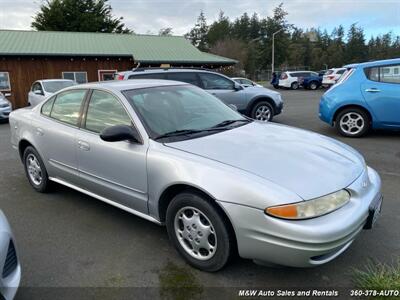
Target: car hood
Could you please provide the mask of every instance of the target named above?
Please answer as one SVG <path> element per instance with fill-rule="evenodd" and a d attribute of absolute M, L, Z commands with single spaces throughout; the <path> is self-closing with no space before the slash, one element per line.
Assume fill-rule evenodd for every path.
<path fill-rule="evenodd" d="M 280 93 L 264 87 L 250 86 L 251 87 L 247 87 L 245 90 L 247 94 L 264 94 L 276 96 L 280 95 Z"/>
<path fill-rule="evenodd" d="M 199 138 L 166 144 L 167 146 L 220 162 L 253 174 L 278 185 L 295 193 L 305 200 L 316 198 L 342 189 L 350 185 L 362 172 L 365 164 L 362 156 L 352 148 L 340 142 L 318 134 L 278 124 L 252 122 L 252 123 L 230 130 Z"/>

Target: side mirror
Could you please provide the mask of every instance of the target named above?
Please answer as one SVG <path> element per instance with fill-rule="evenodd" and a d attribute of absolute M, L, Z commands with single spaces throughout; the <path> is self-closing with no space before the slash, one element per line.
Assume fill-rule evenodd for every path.
<path fill-rule="evenodd" d="M 43 97 L 44 94 L 42 90 L 36 90 L 32 92 L 36 95 L 42 95 Z"/>
<path fill-rule="evenodd" d="M 133 126 L 123 125 L 118 125 L 114 126 L 108 127 L 101 131 L 100 136 L 101 139 L 108 142 L 115 142 L 127 140 L 131 141 L 135 143 L 140 143 L 140 136 L 137 130 Z"/>
<path fill-rule="evenodd" d="M 243 89 L 243 88 L 239 83 L 235 82 L 234 85 L 234 90 L 238 91 Z"/>

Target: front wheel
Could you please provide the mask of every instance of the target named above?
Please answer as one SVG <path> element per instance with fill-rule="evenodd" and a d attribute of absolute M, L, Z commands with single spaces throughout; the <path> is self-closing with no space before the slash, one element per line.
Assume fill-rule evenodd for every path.
<path fill-rule="evenodd" d="M 335 126 L 337 130 L 341 135 L 349 137 L 360 137 L 364 135 L 368 132 L 370 128 L 370 124 L 371 120 L 366 112 L 360 109 L 356 108 L 348 108 L 340 112 L 337 117 L 335 122 Z"/>
<path fill-rule="evenodd" d="M 174 197 L 167 209 L 166 224 L 169 237 L 172 243 L 179 253 L 188 263 L 194 267 L 204 271 L 214 272 L 223 268 L 227 263 L 233 251 L 233 239 L 224 219 L 211 202 L 198 193 L 192 192 L 183 192 Z"/>
<path fill-rule="evenodd" d="M 272 120 L 274 115 L 274 111 L 271 105 L 271 104 L 266 101 L 261 101 L 254 105 L 254 106 L 251 111 L 250 116 L 253 119 L 264 122 L 267 122 Z"/>

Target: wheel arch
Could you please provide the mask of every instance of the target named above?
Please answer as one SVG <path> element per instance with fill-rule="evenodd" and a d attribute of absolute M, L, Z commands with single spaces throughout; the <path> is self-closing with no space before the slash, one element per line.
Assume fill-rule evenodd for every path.
<path fill-rule="evenodd" d="M 361 110 L 365 112 L 368 116 L 371 124 L 373 123 L 373 116 L 369 110 L 365 107 L 361 105 L 357 104 L 346 104 L 348 105 L 344 105 L 336 109 L 332 119 L 332 124 L 333 126 L 336 122 L 336 119 L 339 114 L 344 110 L 350 108 L 356 108 Z"/>
<path fill-rule="evenodd" d="M 33 146 L 31 147 L 35 148 L 33 144 L 26 139 L 21 139 L 18 144 L 18 148 L 20 159 L 23 160 L 23 156 L 25 149 L 29 146 Z"/>
<path fill-rule="evenodd" d="M 237 250 L 237 242 L 235 230 L 232 221 L 224 209 L 220 206 L 215 198 L 206 191 L 192 185 L 185 183 L 178 183 L 169 186 L 162 192 L 159 198 L 158 205 L 158 213 L 160 222 L 164 223 L 166 219 L 166 215 L 167 209 L 169 204 L 175 196 L 182 192 L 187 191 L 193 192 L 199 194 L 205 198 L 209 200 L 209 201 L 216 209 L 219 213 L 224 219 L 224 223 L 228 225 L 229 229 L 234 239 L 233 243 Z"/>
<path fill-rule="evenodd" d="M 255 106 L 256 105 L 261 102 L 264 101 L 268 102 L 272 107 L 274 111 L 273 110 L 273 115 L 275 114 L 276 110 L 276 105 L 274 101 L 271 97 L 262 95 L 264 96 L 259 96 L 252 99 L 248 106 L 246 113 L 247 116 L 250 116 L 252 111 Z"/>

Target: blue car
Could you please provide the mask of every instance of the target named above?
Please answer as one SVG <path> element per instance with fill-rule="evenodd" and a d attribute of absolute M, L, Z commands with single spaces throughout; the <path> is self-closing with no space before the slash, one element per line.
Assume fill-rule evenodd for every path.
<path fill-rule="evenodd" d="M 320 76 L 317 74 L 312 73 L 308 76 L 304 77 L 299 80 L 300 85 L 304 87 L 306 89 L 316 90 L 317 89 L 322 85 L 322 76 Z"/>
<path fill-rule="evenodd" d="M 396 59 L 378 61 L 355 64 L 345 66 L 347 70 L 335 85 L 323 95 L 320 101 L 319 112 L 319 116 L 321 120 L 335 127 L 341 135 L 352 137 L 360 137 L 364 135 L 371 129 L 400 129 L 400 58 Z"/>

